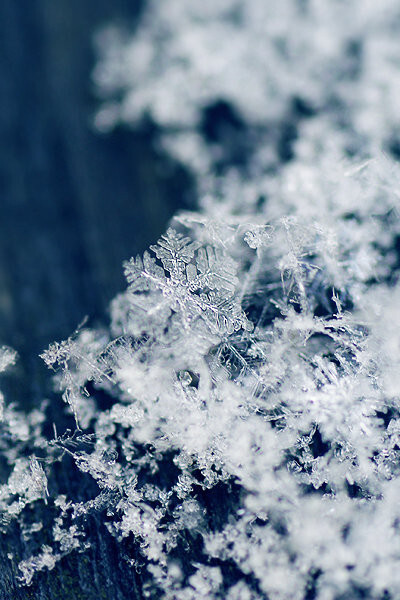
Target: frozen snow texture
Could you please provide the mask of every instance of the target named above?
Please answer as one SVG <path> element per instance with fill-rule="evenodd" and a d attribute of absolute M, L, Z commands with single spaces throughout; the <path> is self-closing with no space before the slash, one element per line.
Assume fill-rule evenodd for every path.
<path fill-rule="evenodd" d="M 399 489 L 397 460 L 399 420 L 398 387 L 394 378 L 399 366 L 398 342 L 400 322 L 397 316 L 397 286 L 388 281 L 371 281 L 379 257 L 397 231 L 398 198 L 391 183 L 393 165 L 384 162 L 333 170 L 330 177 L 309 173 L 310 166 L 303 166 L 303 177 L 315 184 L 301 193 L 304 212 L 287 189 L 286 198 L 279 181 L 267 209 L 220 225 L 204 215 L 183 214 L 176 222 L 184 233 L 171 228 L 150 251 L 124 264 L 129 289 L 113 302 L 110 333 L 81 330 L 65 344 L 52 346 L 43 356 L 48 365 L 61 367 L 60 384 L 69 390 L 72 381 L 84 399 L 86 381 L 93 380 L 113 398 L 109 410 L 91 410 L 89 419 L 83 407 L 67 396 L 79 424 L 81 409 L 88 419 L 91 434 L 86 441 L 89 450 L 78 449 L 84 431 L 53 442 L 73 457 L 79 469 L 95 478 L 100 495 L 84 505 L 61 499 L 57 503 L 63 513 L 54 529 L 55 554 L 45 551 L 20 565 L 26 583 L 30 582 L 32 569 L 51 566 L 56 558 L 75 549 L 84 550 L 82 518 L 94 510 L 108 512 L 108 530 L 120 540 L 132 535 L 137 541 L 148 575 L 145 587 L 150 596 L 174 599 L 220 598 L 303 599 L 312 587 L 316 598 L 333 599 L 365 587 L 373 598 L 380 598 L 386 590 L 396 597 L 400 592 L 396 566 L 400 549 L 397 527 L 400 515 L 396 500 Z M 314 185 L 326 187 L 319 210 L 313 208 Z M 381 202 L 374 215 L 365 205 L 379 195 Z M 192 543 L 203 547 L 194 561 L 189 557 Z M 378 328 L 376 315 L 380 310 L 388 316 Z M 212 506 L 213 493 L 225 504 Z M 354 219 L 357 224 L 350 236 L 348 222 Z M 66 529 L 72 521 L 77 525 L 76 534 Z M 140 568 L 136 558 L 131 567 Z"/>
<path fill-rule="evenodd" d="M 171 600 L 305 600 L 337 600 L 362 596 L 377 600 L 400 597 L 399 553 L 400 351 L 399 166 L 376 149 L 398 133 L 394 100 L 397 96 L 399 7 L 395 1 L 305 2 L 286 0 L 276 5 L 256 0 L 240 4 L 230 0 L 149 2 L 134 37 L 124 40 L 114 28 L 99 40 L 105 55 L 95 77 L 107 92 L 122 94 L 122 101 L 105 107 L 97 118 L 100 128 L 120 120 L 135 123 L 148 112 L 160 127 L 170 147 L 193 167 L 202 194 L 197 211 L 178 214 L 168 230 L 142 257 L 131 258 L 124 266 L 129 288 L 112 301 L 110 328 L 98 332 L 81 326 L 67 341 L 54 343 L 42 355 L 47 365 L 57 371 L 56 381 L 75 418 L 76 428 L 44 442 L 38 412 L 24 417 L 11 406 L 5 407 L 1 450 L 14 469 L 0 491 L 3 522 L 22 516 L 27 503 L 47 501 L 55 516 L 51 544 L 20 563 L 22 581 L 29 585 L 35 571 L 51 567 L 66 553 L 87 549 L 85 522 L 94 511 L 104 517 L 108 530 L 122 543 L 132 537 L 139 552 L 127 557 L 127 566 L 140 572 L 143 597 Z M 205 110 L 221 101 L 234 108 L 248 132 L 258 131 L 247 171 L 231 164 L 220 178 L 218 142 L 209 144 L 201 130 Z M 67 457 L 97 485 L 98 493 L 85 503 L 63 495 L 47 499 L 47 477 L 51 477 L 51 463 Z M 289 120 L 294 101 L 308 118 L 298 119 L 290 159 L 274 156 L 266 131 Z M 25 459 L 27 440 L 46 457 Z M 24 535 L 40 534 L 40 523 L 25 524 Z M 3 352 L 0 365 L 13 361 Z"/>
<path fill-rule="evenodd" d="M 284 0 L 280 2 L 221 0 L 193 3 L 182 0 L 148 0 L 135 32 L 131 36 L 114 26 L 107 28 L 98 36 L 97 45 L 100 59 L 93 76 L 105 104 L 95 118 L 98 128 L 105 131 L 119 122 L 135 124 L 148 115 L 162 128 L 164 143 L 180 160 L 203 174 L 221 158 L 220 134 L 229 136 L 230 150 L 243 139 L 243 126 L 236 137 L 232 137 L 239 122 L 265 141 L 264 149 L 258 148 L 261 164 L 277 160 L 270 148 L 278 124 L 291 126 L 296 112 L 305 117 L 321 111 L 327 116 L 326 139 L 329 134 L 329 122 L 337 130 L 344 130 L 343 144 L 362 152 L 374 151 L 398 137 L 397 100 L 399 93 L 398 65 L 400 60 L 398 40 L 400 25 L 400 9 L 397 0 L 370 1 L 314 0 Z M 229 109 L 220 130 L 208 131 L 209 137 L 205 140 L 209 110 Z"/>
<path fill-rule="evenodd" d="M 40 433 L 45 416 L 41 410 L 34 410 L 27 414 L 20 411 L 12 404 L 7 403 L 1 391 L 0 393 L 0 455 L 2 462 L 2 475 L 6 474 L 6 480 L 0 483 L 0 532 L 3 533 L 14 519 L 19 519 L 22 535 L 27 537 L 35 530 L 40 531 L 41 523 L 32 524 L 26 528 L 21 516 L 27 506 L 39 501 L 47 502 L 48 493 L 47 484 L 47 477 L 43 466 L 35 455 L 36 450 L 41 452 L 46 445 L 46 441 Z M 17 359 L 17 355 L 15 351 L 7 347 L 0 347 L 0 370 L 1 374 L 14 365 Z M 41 409 L 45 408 L 43 403 Z"/>

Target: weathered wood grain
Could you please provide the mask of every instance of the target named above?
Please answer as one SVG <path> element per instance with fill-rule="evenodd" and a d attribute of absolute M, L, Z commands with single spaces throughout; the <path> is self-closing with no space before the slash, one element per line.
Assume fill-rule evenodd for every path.
<path fill-rule="evenodd" d="M 37 406 L 41 399 L 50 393 L 49 376 L 37 355 L 51 342 L 67 337 L 86 314 L 96 320 L 105 320 L 107 306 L 112 297 L 124 287 L 121 261 L 144 249 L 163 231 L 169 218 L 181 204 L 187 182 L 171 163 L 154 153 L 150 132 L 134 133 L 121 130 L 102 137 L 91 130 L 90 122 L 96 103 L 90 84 L 90 73 L 93 63 L 91 36 L 96 27 L 112 19 L 133 19 L 140 8 L 138 0 L 1 0 L 0 5 L 0 341 L 17 349 L 20 359 L 15 375 L 6 382 L 9 399 L 27 406 Z M 88 554 L 68 557 L 52 572 L 42 574 L 31 588 L 18 588 L 6 553 L 24 556 L 28 550 L 16 525 L 8 536 L 0 536 L 0 600 L 39 599 L 118 599 L 137 598 L 135 575 L 126 576 L 120 550 L 99 521 L 93 520 L 91 536 L 95 542 Z M 70 485 L 68 468 L 57 474 Z"/>

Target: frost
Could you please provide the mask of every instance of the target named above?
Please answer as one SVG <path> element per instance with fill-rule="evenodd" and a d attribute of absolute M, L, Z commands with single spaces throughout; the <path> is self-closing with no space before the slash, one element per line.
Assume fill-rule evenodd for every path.
<path fill-rule="evenodd" d="M 394 375 L 397 370 L 397 285 L 366 282 L 363 269 L 355 269 L 360 243 L 371 254 L 377 241 L 394 239 L 397 225 L 390 217 L 399 201 L 373 162 L 363 168 L 339 173 L 329 185 L 338 198 L 349 191 L 364 194 L 365 202 L 379 194 L 382 202 L 373 219 L 360 202 L 358 224 L 369 236 L 351 240 L 346 235 L 347 213 L 328 201 L 307 223 L 298 204 L 287 195 L 282 210 L 280 192 L 254 220 L 233 218 L 226 228 L 211 227 L 211 217 L 177 219 L 181 231 L 170 229 L 149 252 L 124 264 L 129 289 L 114 301 L 109 335 L 83 330 L 69 344 L 67 359 L 59 361 L 62 380 L 85 387 L 85 378 L 96 377 L 96 385 L 114 395 L 111 409 L 93 414 L 94 435 L 87 437 L 84 431 L 57 437 L 52 444 L 72 456 L 78 469 L 96 480 L 100 493 L 86 504 L 57 499 L 62 515 L 52 530 L 56 555 L 85 550 L 83 519 L 94 511 L 108 513 L 107 528 L 121 542 L 130 536 L 135 540 L 152 587 L 166 598 L 187 599 L 229 597 L 304 599 L 312 586 L 319 598 L 333 598 L 363 584 L 376 599 L 388 588 L 397 593 L 400 584 L 390 573 L 398 552 L 395 497 L 398 489 L 397 444 L 399 439 L 397 390 Z M 175 560 L 202 539 L 204 561 Z M 378 528 L 383 531 L 379 552 L 369 549 Z M 222 489 L 218 506 L 212 506 L 211 497 Z M 225 576 L 229 565 L 236 571 L 234 581 Z M 225 514 L 218 525 L 212 524 L 216 513 Z M 386 315 L 378 325 L 377 313 Z M 290 171 L 282 174 L 282 187 Z M 220 561 L 211 567 L 208 560 Z"/>
<path fill-rule="evenodd" d="M 97 356 L 99 349 L 104 347 L 105 336 L 103 332 L 91 332 L 86 330 L 80 331 L 85 320 L 68 340 L 51 344 L 47 350 L 40 356 L 48 367 L 60 373 L 56 381 L 58 389 L 63 390 L 63 400 L 70 405 L 78 427 L 77 412 L 81 406 L 81 417 L 83 426 L 87 427 L 94 413 L 94 408 L 87 398 L 88 394 L 84 386 L 89 381 L 95 381 L 100 377 L 104 377 L 106 368 L 101 358 Z M 74 367 L 74 377 L 70 374 Z"/>
<path fill-rule="evenodd" d="M 14 469 L 0 491 L 5 526 L 15 515 L 22 519 L 28 503 L 45 501 L 54 516 L 50 544 L 20 563 L 23 583 L 30 585 L 35 571 L 51 567 L 69 552 L 84 552 L 90 543 L 86 522 L 94 514 L 104 517 L 108 531 L 122 544 L 132 539 L 136 555 L 127 557 L 127 565 L 141 572 L 143 590 L 166 599 L 193 600 L 198 598 L 303 599 L 312 591 L 318 599 L 334 599 L 363 585 L 377 599 L 388 589 L 396 596 L 400 589 L 395 567 L 400 547 L 398 541 L 398 451 L 400 436 L 398 396 L 398 284 L 385 276 L 385 258 L 397 235 L 395 169 L 388 160 L 354 168 L 344 163 L 328 176 L 319 164 L 300 159 L 266 182 L 271 195 L 267 206 L 235 215 L 229 197 L 224 200 L 228 218 L 224 225 L 214 220 L 205 203 L 199 215 L 183 214 L 149 251 L 125 263 L 128 289 L 113 301 L 109 332 L 81 328 L 64 343 L 53 344 L 43 356 L 71 405 L 80 428 L 55 435 L 46 445 L 35 429 L 46 462 L 15 456 Z M 47 479 L 52 463 L 68 455 L 82 475 L 91 478 L 99 490 L 84 502 L 64 496 L 49 499 Z M 40 536 L 40 524 L 26 522 L 23 534 L 32 541 Z M 110 408 L 101 411 L 95 396 L 98 389 L 110 395 Z M 312 187 L 300 188 L 308 172 Z M 31 416 L 24 436 L 29 437 L 34 420 Z M 360 254 L 375 267 L 367 271 Z M 374 268 L 384 279 L 371 281 Z M 355 220 L 351 237 L 347 222 Z M 313 194 L 322 199 L 317 207 Z"/>
<path fill-rule="evenodd" d="M 20 514 L 26 505 L 37 500 L 42 499 L 46 500 L 48 495 L 47 484 L 47 479 L 43 469 L 34 456 L 29 460 L 21 458 L 17 459 L 13 470 L 8 480 L 7 484 L 0 486 L 0 501 L 4 508 L 6 507 L 8 517 L 15 517 Z"/>
<path fill-rule="evenodd" d="M 0 348 L 0 373 L 3 372 L 15 363 L 17 356 L 16 352 L 12 349 L 4 346 Z"/>
<path fill-rule="evenodd" d="M 381 147 L 395 143 L 398 134 L 397 101 L 399 90 L 397 67 L 399 59 L 398 36 L 399 6 L 395 0 L 384 0 L 378 3 L 360 0 L 326 2 L 285 0 L 277 5 L 257 0 L 240 3 L 234 0 L 218 0 L 194 5 L 183 0 L 170 0 L 166 3 L 148 1 L 132 36 L 113 24 L 99 33 L 96 42 L 99 58 L 94 77 L 103 105 L 95 120 L 98 130 L 105 131 L 122 122 L 136 126 L 141 119 L 150 117 L 162 130 L 164 147 L 202 177 L 217 165 L 238 161 L 241 151 L 250 156 L 253 150 L 252 166 L 276 165 L 289 151 L 282 140 L 296 134 L 298 126 L 320 112 L 325 116 L 318 123 L 325 133 L 324 140 L 337 139 L 343 149 L 350 147 L 365 156 Z"/>
<path fill-rule="evenodd" d="M 399 8 L 396 2 L 303 2 L 285 0 L 274 8 L 268 2 L 219 0 L 197 4 L 171 0 L 165 3 L 148 2 L 133 39 L 124 38 L 114 27 L 101 37 L 103 60 L 96 72 L 97 82 L 111 99 L 96 119 L 103 128 L 120 120 L 135 124 L 148 114 L 159 127 L 165 147 L 192 168 L 199 194 L 198 210 L 177 214 L 166 233 L 142 255 L 123 263 L 128 289 L 112 301 L 110 326 L 101 331 L 83 325 L 65 341 L 53 343 L 41 356 L 55 374 L 55 383 L 75 417 L 76 427 L 47 439 L 43 432 L 45 404 L 28 415 L 4 401 L 1 449 L 10 473 L 0 488 L 0 506 L 4 528 L 17 516 L 26 539 L 40 538 L 41 524 L 26 517 L 30 503 L 46 503 L 49 543 L 19 563 L 24 583 L 30 585 L 35 571 L 50 568 L 69 552 L 84 552 L 91 542 L 90 518 L 101 519 L 122 548 L 127 567 L 136 570 L 143 597 L 171 600 L 294 600 L 368 597 L 374 600 L 400 597 L 399 558 L 400 338 L 399 165 L 381 150 L 398 131 L 396 109 Z M 76 475 L 92 482 L 89 500 L 49 494 L 53 463 L 68 459 Z M 231 130 L 206 132 L 209 110 L 230 114 Z M 246 165 L 223 152 L 245 142 Z M 7 349 L 0 354 L 0 364 L 12 364 L 14 355 Z"/>
<path fill-rule="evenodd" d="M 21 572 L 21 579 L 25 585 L 30 585 L 33 577 L 36 572 L 45 569 L 53 569 L 58 559 L 61 558 L 57 555 L 54 555 L 51 547 L 43 545 L 41 551 L 41 553 L 34 557 L 21 561 L 19 565 Z"/>

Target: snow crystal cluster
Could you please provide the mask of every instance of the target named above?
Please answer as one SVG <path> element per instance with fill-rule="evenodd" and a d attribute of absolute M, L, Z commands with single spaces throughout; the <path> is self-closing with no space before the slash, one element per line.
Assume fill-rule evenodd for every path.
<path fill-rule="evenodd" d="M 198 210 L 177 214 L 166 233 L 145 253 L 124 263 L 128 289 L 113 300 L 109 329 L 80 328 L 66 341 L 52 344 L 43 355 L 74 418 L 75 429 L 45 440 L 40 410 L 24 418 L 12 407 L 5 408 L 1 452 L 14 468 L 0 492 L 3 526 L 16 517 L 22 519 L 26 505 L 47 502 L 47 511 L 55 513 L 50 542 L 20 562 L 21 580 L 29 585 L 36 571 L 50 567 L 71 551 L 84 552 L 91 542 L 85 525 L 93 513 L 103 516 L 108 530 L 121 544 L 133 539 L 135 551 L 126 555 L 127 567 L 139 572 L 143 598 L 173 600 L 339 600 L 361 598 L 384 600 L 400 598 L 400 268 L 399 169 L 395 159 L 398 122 L 395 107 L 400 67 L 400 7 L 397 2 L 284 0 L 276 4 L 259 0 L 205 0 L 200 3 L 149 0 L 132 38 L 111 27 L 98 38 L 102 57 L 94 77 L 109 99 L 96 116 L 101 130 L 123 121 L 135 126 L 146 116 L 158 126 L 165 147 L 191 169 L 199 192 Z M 54 463 L 67 459 L 93 480 L 96 493 L 86 502 L 48 492 Z M 43 459 L 23 458 L 26 439 Z M 25 534 L 40 539 L 40 523 L 29 524 Z M 236 142 L 245 148 L 246 165 L 234 155 Z M 3 350 L 0 365 L 13 361 L 10 351 Z"/>
<path fill-rule="evenodd" d="M 398 78 L 400 10 L 397 0 L 349 0 L 283 0 L 279 2 L 223 0 L 205 0 L 200 3 L 171 0 L 164 2 L 148 0 L 135 34 L 131 36 L 114 26 L 104 29 L 98 37 L 100 59 L 93 78 L 105 103 L 95 119 L 99 130 L 106 130 L 120 122 L 135 124 L 149 116 L 162 130 L 164 144 L 171 153 L 203 175 L 215 164 L 235 155 L 243 144 L 243 129 L 247 129 L 246 150 L 253 149 L 252 168 L 274 164 L 277 157 L 271 150 L 271 141 L 282 146 L 282 137 L 295 135 L 294 129 L 306 118 L 318 113 L 322 114 L 336 133 L 341 132 L 344 144 L 365 154 L 376 150 L 383 144 L 398 146 L 399 127 L 397 105 L 400 84 Z M 328 138 L 327 123 L 321 124 Z"/>

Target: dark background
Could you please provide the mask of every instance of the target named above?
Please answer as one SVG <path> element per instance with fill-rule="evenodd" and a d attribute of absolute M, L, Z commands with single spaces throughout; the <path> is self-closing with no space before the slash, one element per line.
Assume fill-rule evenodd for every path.
<path fill-rule="evenodd" d="M 94 61 L 92 38 L 97 28 L 111 21 L 133 24 L 142 4 L 137 0 L 0 0 L 0 342 L 17 348 L 32 385 L 36 385 L 37 354 L 51 342 L 68 336 L 87 314 L 92 318 L 104 318 L 108 304 L 115 294 L 123 289 L 122 261 L 143 250 L 162 232 L 171 216 L 184 202 L 185 184 L 183 174 L 166 158 L 155 152 L 152 132 L 143 128 L 135 132 L 120 128 L 105 136 L 93 131 L 91 123 L 98 102 L 90 79 Z"/>
<path fill-rule="evenodd" d="M 5 384 L 8 401 L 16 401 L 27 407 L 38 406 L 43 397 L 50 394 L 50 376 L 38 355 L 51 341 L 66 339 L 87 314 L 91 323 L 107 322 L 107 306 L 116 293 L 124 289 L 121 261 L 143 250 L 165 229 L 167 222 L 188 196 L 188 178 L 171 161 L 154 150 L 154 131 L 144 128 L 140 131 L 117 130 L 107 135 L 98 135 L 90 126 L 97 103 L 90 77 L 94 62 L 92 36 L 98 27 L 111 21 L 134 24 L 142 3 L 138 0 L 0 0 L 0 344 L 10 345 L 19 352 L 19 361 L 13 376 Z M 96 543 L 86 555 L 72 555 L 61 562 L 52 572 L 39 575 L 31 588 L 18 588 L 6 553 L 28 556 L 17 525 L 7 537 L 0 534 L 0 600 L 35 599 L 122 599 L 139 597 L 135 591 L 135 577 L 126 575 L 120 552 L 100 522 L 93 519 L 91 537 Z M 59 473 L 69 486 L 68 471 Z"/>

